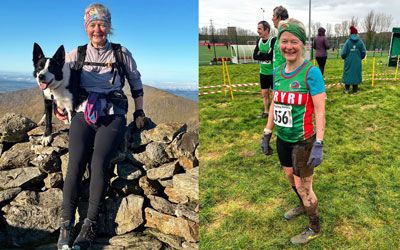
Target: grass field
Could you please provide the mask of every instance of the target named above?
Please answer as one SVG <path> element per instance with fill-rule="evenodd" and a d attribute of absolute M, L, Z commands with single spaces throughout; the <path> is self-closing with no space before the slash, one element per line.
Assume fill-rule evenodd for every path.
<path fill-rule="evenodd" d="M 209 51 L 207 46 L 199 46 L 199 65 L 209 65 L 209 64 L 214 57 L 214 49 L 212 45 L 210 50 Z M 220 57 L 229 57 L 231 56 L 230 52 L 229 48 L 228 50 L 225 46 L 215 46 L 215 53 L 217 58 Z"/>
<path fill-rule="evenodd" d="M 400 153 L 400 116 L 398 111 L 400 96 L 400 81 L 377 81 L 375 87 L 371 87 L 371 81 L 366 81 L 361 85 L 359 95 L 343 95 L 343 88 L 327 88 L 326 132 L 324 142 L 324 163 L 316 168 L 314 189 L 319 199 L 323 236 L 309 243 L 304 249 L 400 249 L 400 243 Z M 297 205 L 298 201 L 280 168 L 275 148 L 275 136 L 272 142 L 275 153 L 268 158 L 261 153 L 260 145 L 265 119 L 256 119 L 262 110 L 262 98 L 256 94 L 235 93 L 234 101 L 222 94 L 200 96 L 200 158 L 201 163 L 200 180 L 201 208 L 200 212 L 201 226 L 200 249 L 298 249 L 290 244 L 290 237 L 301 232 L 308 222 L 305 215 L 290 222 L 283 220 L 283 212 Z M 258 65 L 230 65 L 230 71 L 234 83 L 258 82 Z M 200 87 L 222 81 L 221 66 L 200 67 Z M 343 64 L 342 60 L 328 60 L 326 71 L 327 78 L 341 77 Z M 395 69 L 383 67 L 385 58 L 381 65 L 377 65 L 377 72 L 387 74 L 393 73 Z M 369 58 L 364 66 L 364 75 L 370 74 L 372 65 Z M 254 92 L 259 91 L 258 87 L 253 87 Z"/>

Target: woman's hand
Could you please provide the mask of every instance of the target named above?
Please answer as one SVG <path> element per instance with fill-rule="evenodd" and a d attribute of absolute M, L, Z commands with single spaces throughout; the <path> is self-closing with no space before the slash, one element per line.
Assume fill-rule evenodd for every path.
<path fill-rule="evenodd" d="M 57 119 L 61 120 L 59 121 L 64 121 L 68 119 L 68 115 L 66 113 L 64 108 L 64 110 L 60 109 L 54 102 L 54 113 Z"/>

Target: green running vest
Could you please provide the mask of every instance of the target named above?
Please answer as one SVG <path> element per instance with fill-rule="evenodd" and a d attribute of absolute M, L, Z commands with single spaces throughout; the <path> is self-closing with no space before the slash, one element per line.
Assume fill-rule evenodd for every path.
<path fill-rule="evenodd" d="M 273 68 L 272 61 L 268 61 L 261 61 L 260 64 L 260 74 L 267 75 L 272 75 L 273 73 Z M 263 53 L 268 53 L 271 47 L 271 41 L 273 37 L 271 35 L 268 40 L 265 43 L 261 40 L 263 39 L 259 39 L 258 48 L 259 46 L 259 51 Z"/>
<path fill-rule="evenodd" d="M 293 75 L 286 76 L 282 73 L 284 69 L 283 65 L 276 69 L 274 75 L 274 90 L 273 94 L 274 106 L 274 121 L 276 128 L 277 136 L 284 141 L 292 143 L 305 140 L 309 138 L 315 134 L 313 122 L 313 104 L 307 81 L 308 72 L 312 68 L 312 64 L 308 61 L 306 61 L 298 68 L 297 68 Z"/>
<path fill-rule="evenodd" d="M 287 61 L 286 60 L 283 56 L 282 56 L 279 45 L 279 39 L 277 38 L 274 45 L 273 60 L 273 68 L 276 68 L 280 66 Z"/>

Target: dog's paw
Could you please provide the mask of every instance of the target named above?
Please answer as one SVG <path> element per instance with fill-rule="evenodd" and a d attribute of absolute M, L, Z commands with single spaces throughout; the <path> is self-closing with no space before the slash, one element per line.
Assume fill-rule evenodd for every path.
<path fill-rule="evenodd" d="M 50 145 L 50 144 L 52 140 L 52 135 L 47 136 L 43 135 L 41 139 L 41 143 L 43 146 L 47 146 Z"/>

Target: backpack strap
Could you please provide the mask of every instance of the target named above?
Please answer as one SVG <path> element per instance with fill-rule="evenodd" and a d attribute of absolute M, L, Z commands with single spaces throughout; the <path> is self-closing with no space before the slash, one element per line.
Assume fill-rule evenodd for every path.
<path fill-rule="evenodd" d="M 81 71 L 83 67 L 86 55 L 87 45 L 86 43 L 85 45 L 81 46 L 78 47 L 77 62 L 76 60 L 75 68 L 77 71 Z"/>
<path fill-rule="evenodd" d="M 128 79 L 128 74 L 125 65 L 123 57 L 122 48 L 120 44 L 112 43 L 111 44 L 114 54 L 116 61 L 116 67 L 118 70 L 120 76 L 121 82 L 121 87 L 123 88 L 125 83 L 125 79 Z"/>
<path fill-rule="evenodd" d="M 72 93 L 74 98 L 73 99 L 73 103 L 74 109 L 78 107 L 84 100 L 87 95 L 86 91 L 84 91 L 81 87 L 80 89 L 81 74 L 84 63 L 84 62 L 86 55 L 87 43 L 86 45 L 80 46 L 78 47 L 77 54 L 77 60 L 73 68 L 71 68 L 70 83 L 70 90 Z"/>

